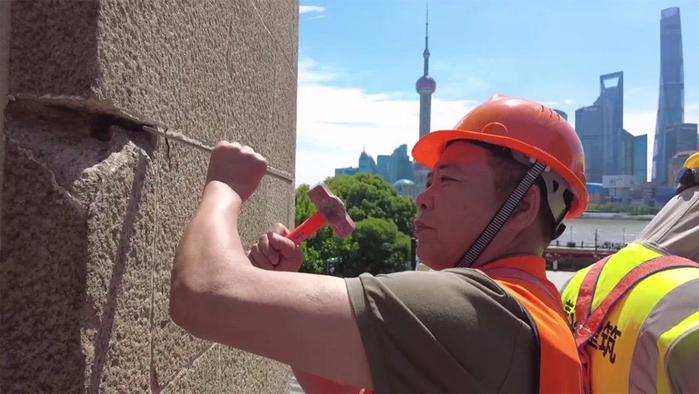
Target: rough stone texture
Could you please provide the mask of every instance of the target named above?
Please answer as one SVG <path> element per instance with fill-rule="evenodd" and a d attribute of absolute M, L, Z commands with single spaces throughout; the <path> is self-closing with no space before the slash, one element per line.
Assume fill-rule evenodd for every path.
<path fill-rule="evenodd" d="M 0 392 L 131 391 L 236 392 L 286 392 L 289 369 L 275 362 L 193 338 L 171 322 L 168 315 L 169 276 L 176 244 L 199 199 L 208 156 L 189 147 L 112 127 L 112 140 L 102 141 L 89 137 L 90 124 L 70 116 L 52 117 L 18 111 L 10 105 L 5 126 L 8 142 L 1 151 L 5 158 L 0 235 Z M 223 138 L 248 143 L 267 156 L 272 166 L 294 173 L 298 2 L 293 0 L 184 1 L 156 0 L 117 0 L 30 2 L 14 0 L 11 5 L 9 93 L 72 95 L 102 98 L 127 111 L 175 129 L 210 145 Z M 249 243 L 276 222 L 293 222 L 293 184 L 267 176 L 247 206 L 241 221 L 242 237 Z M 0 83 L 3 64 L 0 56 Z"/>
<path fill-rule="evenodd" d="M 100 64 L 97 57 L 98 19 L 100 3 L 96 0 L 89 1 L 53 0 L 35 2 L 31 1 L 11 0 L 10 80 L 10 91 L 15 92 L 41 94 L 90 95 L 100 72 Z"/>
<path fill-rule="evenodd" d="M 88 256 L 86 210 L 84 202 L 77 198 L 56 179 L 49 166 L 16 142 L 8 141 L 6 155 L 9 164 L 6 168 L 3 207 L 3 248 L 0 254 L 0 292 L 3 296 L 0 312 L 0 348 L 2 355 L 0 362 L 0 392 L 79 391 L 83 384 L 83 371 L 86 367 L 86 361 L 82 354 L 81 327 L 86 324 L 81 311 L 83 303 Z M 66 365 L 72 365 L 72 370 L 67 370 Z"/>
<path fill-rule="evenodd" d="M 220 354 L 221 364 L 221 373 L 222 381 L 228 385 L 222 388 L 227 392 L 250 393 L 270 392 L 273 393 L 289 393 L 289 375 L 282 373 L 286 368 L 282 369 L 279 364 L 268 359 L 264 359 L 257 356 L 242 352 L 236 349 L 228 348 L 222 346 Z"/>
<path fill-rule="evenodd" d="M 7 100 L 8 88 L 9 50 L 10 24 L 10 3 L 6 1 L 0 1 L 0 186 L 3 182 L 3 168 L 5 160 L 5 150 L 4 121 L 2 115 L 4 111 Z M 2 199 L 2 187 L 0 187 L 0 207 Z M 0 234 L 2 230 L 2 218 L 0 214 Z M 0 249 L 2 244 L 0 236 Z"/>
<path fill-rule="evenodd" d="M 166 387 L 164 391 L 176 393 L 220 393 L 225 391 L 221 378 L 221 373 L 220 346 L 214 346 L 209 348 L 202 354 L 192 362 L 191 367 L 177 376 L 176 380 Z"/>

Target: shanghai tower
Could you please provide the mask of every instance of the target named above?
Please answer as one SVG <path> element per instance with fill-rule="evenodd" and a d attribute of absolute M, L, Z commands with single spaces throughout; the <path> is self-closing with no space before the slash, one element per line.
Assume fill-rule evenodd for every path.
<path fill-rule="evenodd" d="M 660 83 L 658 109 L 656 123 L 652 170 L 652 181 L 660 186 L 668 183 L 668 168 L 669 162 L 667 142 L 667 127 L 684 123 L 684 86 L 682 40 L 681 31 L 680 10 L 677 6 L 661 10 L 660 33 Z"/>

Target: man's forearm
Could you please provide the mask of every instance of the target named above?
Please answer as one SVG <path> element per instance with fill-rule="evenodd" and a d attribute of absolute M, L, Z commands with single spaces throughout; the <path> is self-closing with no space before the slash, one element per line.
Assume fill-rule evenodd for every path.
<path fill-rule="evenodd" d="M 253 268 L 245 255 L 237 229 L 237 225 L 241 202 L 240 197 L 226 185 L 218 182 L 210 182 L 205 188 L 200 206 L 186 229 L 177 251 L 172 277 L 171 290 L 171 313 L 176 322 L 200 336 L 207 336 L 200 328 L 207 327 L 208 323 L 202 320 L 211 314 L 201 309 L 210 305 L 204 299 L 215 295 L 217 290 L 226 285 L 230 286 L 232 281 L 237 277 L 236 271 Z"/>

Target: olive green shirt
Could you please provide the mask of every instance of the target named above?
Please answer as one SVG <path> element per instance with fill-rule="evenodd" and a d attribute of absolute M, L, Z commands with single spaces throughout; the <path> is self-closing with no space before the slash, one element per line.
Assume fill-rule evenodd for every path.
<path fill-rule="evenodd" d="M 536 388 L 536 374 L 534 337 L 524 310 L 516 300 L 487 276 L 478 270 L 461 268 L 440 271 L 422 272 L 406 272 L 375 276 L 367 274 L 345 280 L 369 363 L 375 392 L 533 392 Z"/>

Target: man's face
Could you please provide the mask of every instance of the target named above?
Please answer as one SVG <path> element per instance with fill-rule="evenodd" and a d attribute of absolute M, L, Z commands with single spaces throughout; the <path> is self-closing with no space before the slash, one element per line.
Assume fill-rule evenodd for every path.
<path fill-rule="evenodd" d="M 466 142 L 459 141 L 451 144 L 446 148 L 428 180 L 428 187 L 417 199 L 419 214 L 415 224 L 415 235 L 417 239 L 417 254 L 423 263 L 436 270 L 454 267 L 459 260 L 494 216 L 502 202 L 502 198 L 496 194 L 494 172 L 490 164 L 490 153 L 482 147 Z"/>

